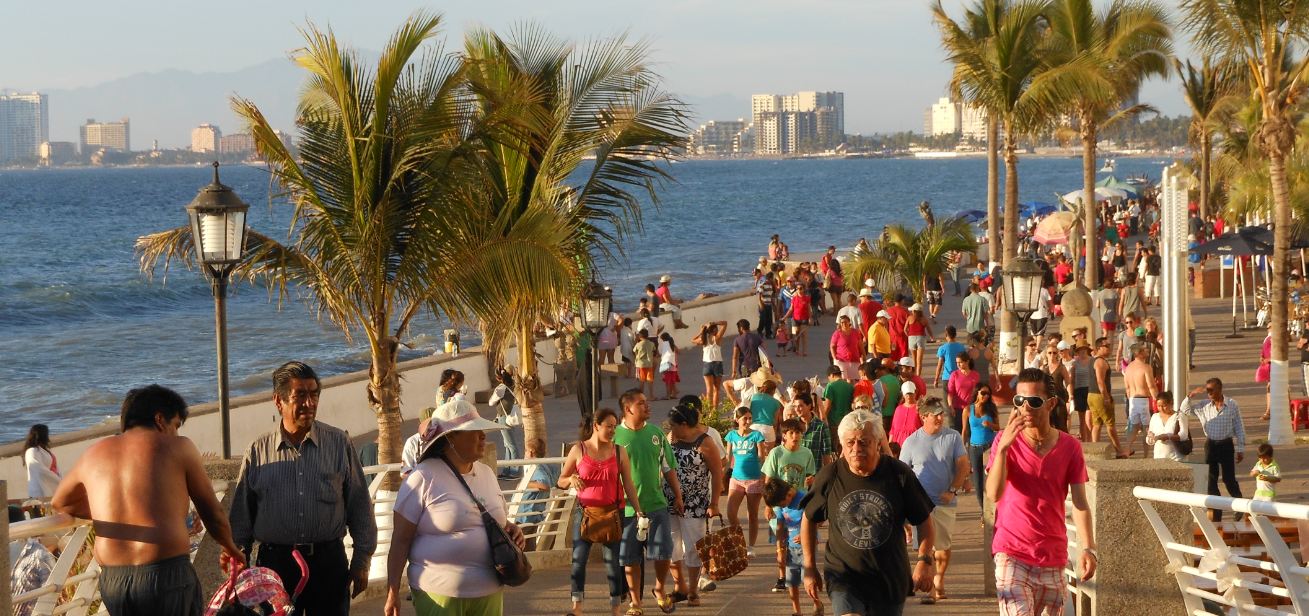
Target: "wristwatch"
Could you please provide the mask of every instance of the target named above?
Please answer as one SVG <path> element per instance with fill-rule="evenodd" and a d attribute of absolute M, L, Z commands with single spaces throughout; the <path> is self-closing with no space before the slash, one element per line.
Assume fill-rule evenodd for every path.
<path fill-rule="evenodd" d="M 935 559 L 933 554 L 929 554 L 927 555 L 919 557 L 919 562 L 924 563 L 931 566 L 935 566 Z"/>

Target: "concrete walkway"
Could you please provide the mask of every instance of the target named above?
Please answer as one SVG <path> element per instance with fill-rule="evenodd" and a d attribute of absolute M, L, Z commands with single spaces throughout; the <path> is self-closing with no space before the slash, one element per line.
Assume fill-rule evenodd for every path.
<path fill-rule="evenodd" d="M 1260 419 L 1264 408 L 1263 385 L 1253 381 L 1264 331 L 1245 331 L 1240 339 L 1224 338 L 1231 333 L 1230 299 L 1192 300 L 1192 310 L 1197 327 L 1196 369 L 1191 371 L 1192 388 L 1213 375 L 1223 379 L 1226 393 L 1237 400 L 1246 424 L 1248 438 L 1246 462 L 1237 465 L 1245 495 L 1253 494 L 1253 479 L 1246 476 L 1253 462 L 1255 444 L 1267 437 L 1267 422 Z M 906 605 L 906 614 L 996 614 L 995 599 L 982 594 L 983 565 L 990 561 L 982 546 L 979 510 L 973 494 L 961 498 L 953 558 L 947 577 L 949 599 L 931 607 L 911 599 Z M 677 607 L 678 614 L 727 614 L 749 609 L 752 616 L 767 616 L 791 614 L 785 595 L 769 592 L 777 574 L 770 549 L 761 545 L 749 568 L 736 578 L 719 584 L 718 591 L 704 594 L 702 608 Z M 560 569 L 538 571 L 525 587 L 507 590 L 505 614 L 566 614 L 569 610 L 569 571 Z M 788 380 L 823 374 L 827 366 L 826 347 L 834 324 L 831 315 L 823 316 L 823 325 L 811 329 L 808 357 L 787 356 L 775 359 L 779 371 Z M 1277 456 L 1286 479 L 1279 485 L 1279 500 L 1309 503 L 1309 449 L 1297 441 L 1296 446 L 1279 448 Z M 573 440 L 580 415 L 575 397 L 547 398 L 545 405 L 552 452 L 558 451 L 561 443 Z M 597 563 L 588 567 L 586 614 L 606 614 L 608 609 L 603 568 Z M 703 393 L 698 349 L 687 349 L 679 356 L 683 370 L 682 393 Z M 959 299 L 948 294 L 935 329 L 939 339 L 947 323 L 961 327 Z M 662 423 L 674 402 L 654 400 L 652 421 Z M 380 614 L 384 602 L 379 599 L 357 605 L 356 614 Z M 1298 378 L 1298 364 L 1291 362 L 1292 398 L 1304 397 Z M 923 372 L 927 380 L 935 369 L 934 347 L 929 350 Z M 603 405 L 617 407 L 616 392 L 606 391 Z M 1125 405 L 1119 404 L 1119 429 L 1125 426 Z M 1123 392 L 1121 378 L 1115 373 L 1115 392 Z M 802 606 L 808 614 L 813 606 L 802 596 Z M 620 388 L 635 386 L 634 380 L 620 381 Z M 659 612 L 648 600 L 646 614 Z M 1196 443 L 1197 460 L 1203 444 Z M 730 355 L 730 339 L 723 344 Z M 647 575 L 647 588 L 651 585 L 652 573 Z M 662 383 L 658 381 L 656 392 L 662 392 Z M 407 604 L 402 613 L 413 613 Z M 1135 446 L 1140 457 L 1140 440 Z M 1150 314 L 1160 314 L 1155 306 Z M 1152 544 L 1144 549 L 1160 549 Z"/>

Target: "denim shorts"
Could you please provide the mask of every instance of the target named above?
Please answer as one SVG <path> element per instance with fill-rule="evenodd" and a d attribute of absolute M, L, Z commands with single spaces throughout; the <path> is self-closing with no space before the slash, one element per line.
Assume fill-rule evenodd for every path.
<path fill-rule="evenodd" d="M 860 589 L 840 584 L 833 585 L 833 578 L 830 574 L 825 576 L 826 584 L 832 604 L 832 614 L 858 614 L 868 616 L 902 616 L 904 605 L 903 601 L 897 604 L 887 605 L 884 599 L 879 600 L 868 595 Z"/>
<path fill-rule="evenodd" d="M 670 514 L 667 508 L 644 512 L 650 523 L 647 539 L 644 543 L 644 560 L 659 561 L 670 561 L 673 551 Z M 637 517 L 624 517 L 622 539 L 620 547 L 620 561 L 625 566 L 634 565 L 642 562 L 642 544 L 637 538 Z"/>
<path fill-rule="evenodd" d="M 803 586 L 803 553 L 801 545 L 788 541 L 787 550 L 787 554 L 785 583 L 788 588 L 799 588 Z"/>
<path fill-rule="evenodd" d="M 723 377 L 724 372 L 723 363 L 722 361 L 704 362 L 702 375 L 705 376 Z"/>

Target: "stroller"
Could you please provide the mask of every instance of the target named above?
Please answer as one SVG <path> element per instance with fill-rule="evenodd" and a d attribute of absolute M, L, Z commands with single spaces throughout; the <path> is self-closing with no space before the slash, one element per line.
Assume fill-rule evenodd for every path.
<path fill-rule="evenodd" d="M 289 596 L 278 574 L 269 568 L 257 567 L 241 569 L 239 565 L 233 564 L 231 576 L 215 593 L 209 602 L 204 616 L 292 616 L 296 613 L 294 603 L 306 586 L 309 575 L 308 566 L 298 550 L 291 552 L 300 569 L 300 578 L 293 593 Z"/>

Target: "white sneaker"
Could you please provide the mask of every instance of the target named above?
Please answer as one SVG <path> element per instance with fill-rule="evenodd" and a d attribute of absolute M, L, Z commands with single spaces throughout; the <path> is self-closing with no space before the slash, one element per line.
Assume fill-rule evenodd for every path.
<path fill-rule="evenodd" d="M 755 552 L 753 547 L 748 547 L 746 551 L 746 556 L 749 558 L 754 558 L 755 556 Z"/>
<path fill-rule="evenodd" d="M 704 592 L 710 592 L 716 589 L 716 583 L 706 577 L 700 577 L 698 584 L 699 589 Z"/>

